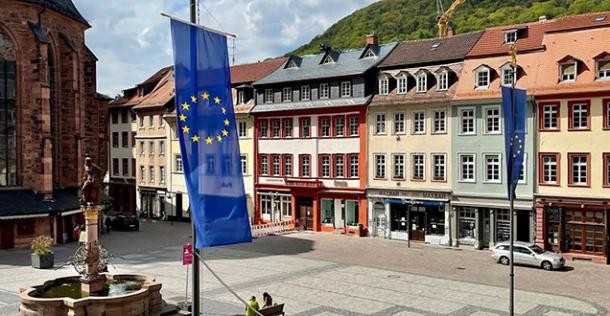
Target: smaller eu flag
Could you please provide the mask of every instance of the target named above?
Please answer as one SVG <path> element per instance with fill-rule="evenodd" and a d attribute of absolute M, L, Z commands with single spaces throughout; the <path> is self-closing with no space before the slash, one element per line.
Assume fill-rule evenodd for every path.
<path fill-rule="evenodd" d="M 240 162 L 240 153 L 233 108 L 227 47 L 227 40 L 225 36 L 172 19 L 171 24 L 174 58 L 177 124 L 183 163 L 183 167 L 189 198 L 192 219 L 196 229 L 196 248 L 248 242 L 252 241 Z"/>
<path fill-rule="evenodd" d="M 526 90 L 502 86 L 502 106 L 504 118 L 505 154 L 506 158 L 507 178 L 508 199 L 514 198 L 515 190 L 523 166 L 525 146 L 526 100 Z"/>

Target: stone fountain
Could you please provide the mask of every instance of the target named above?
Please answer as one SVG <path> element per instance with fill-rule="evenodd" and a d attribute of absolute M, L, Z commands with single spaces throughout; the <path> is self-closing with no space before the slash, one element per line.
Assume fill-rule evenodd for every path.
<path fill-rule="evenodd" d="M 71 263 L 80 275 L 55 279 L 47 281 L 42 284 L 21 290 L 20 297 L 20 316 L 47 316 L 64 315 L 77 316 L 148 315 L 160 312 L 162 305 L 162 301 L 160 292 L 161 284 L 156 282 L 152 277 L 134 274 L 117 274 L 102 273 L 106 266 L 107 253 L 98 240 L 98 228 L 101 191 L 99 183 L 100 177 L 100 168 L 93 164 L 91 157 L 85 156 L 85 172 L 81 203 L 86 223 L 86 239 L 84 245 L 79 248 L 71 259 Z"/>

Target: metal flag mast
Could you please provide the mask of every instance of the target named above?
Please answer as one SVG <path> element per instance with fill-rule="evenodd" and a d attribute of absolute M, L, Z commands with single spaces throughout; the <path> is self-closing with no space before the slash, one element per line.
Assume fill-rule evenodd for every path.
<path fill-rule="evenodd" d="M 509 312 L 510 316 L 514 316 L 514 248 L 514 216 L 515 218 L 514 209 L 514 199 L 516 188 L 516 184 L 512 180 L 509 193 L 510 207 L 509 205 L 510 223 L 509 254 L 509 280 Z M 510 49 L 512 74 L 511 104 L 511 109 L 515 110 L 515 100 L 514 91 L 516 83 L 517 67 L 517 48 L 516 44 L 511 44 Z M 512 171 L 508 176 L 512 178 Z M 514 115 L 510 117 L 514 119 Z"/>

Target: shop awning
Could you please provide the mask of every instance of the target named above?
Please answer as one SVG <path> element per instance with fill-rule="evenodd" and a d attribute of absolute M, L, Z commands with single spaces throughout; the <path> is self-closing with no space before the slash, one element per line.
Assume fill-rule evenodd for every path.
<path fill-rule="evenodd" d="M 407 205 L 413 205 L 432 206 L 444 206 L 445 202 L 439 201 L 424 200 L 404 199 L 389 198 L 383 200 L 387 203 L 391 203 Z"/>

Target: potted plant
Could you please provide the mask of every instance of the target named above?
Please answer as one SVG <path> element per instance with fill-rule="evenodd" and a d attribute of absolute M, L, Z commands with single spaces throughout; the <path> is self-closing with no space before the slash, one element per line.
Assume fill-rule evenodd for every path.
<path fill-rule="evenodd" d="M 54 255 L 52 251 L 53 240 L 50 236 L 42 235 L 34 238 L 31 244 L 31 249 L 34 251 L 31 255 L 32 267 L 40 269 L 51 268 L 54 264 Z"/>

